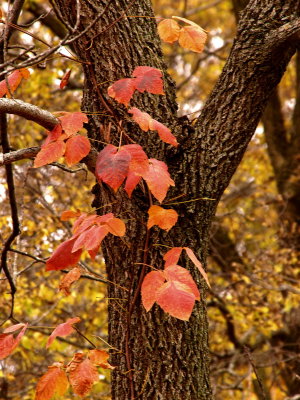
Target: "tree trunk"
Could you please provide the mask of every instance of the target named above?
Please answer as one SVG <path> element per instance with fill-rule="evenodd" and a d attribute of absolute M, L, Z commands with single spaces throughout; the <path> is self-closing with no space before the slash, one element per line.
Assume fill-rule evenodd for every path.
<path fill-rule="evenodd" d="M 193 273 L 201 288 L 201 300 L 197 303 L 189 322 L 182 322 L 166 314 L 156 305 L 148 314 L 142 307 L 139 294 L 140 284 L 145 273 L 151 270 L 146 265 L 163 268 L 162 258 L 167 246 L 187 246 L 193 249 L 205 265 L 210 224 L 219 199 L 241 159 L 248 143 L 255 129 L 270 93 L 280 80 L 287 64 L 295 49 L 295 44 L 290 39 L 299 29 L 293 18 L 299 7 L 298 1 L 286 0 L 283 7 L 281 0 L 255 0 L 250 2 L 241 18 L 237 37 L 225 68 L 196 125 L 191 127 L 186 119 L 178 119 L 176 115 L 175 85 L 165 70 L 154 18 L 119 17 L 126 11 L 127 16 L 153 16 L 150 0 L 142 0 L 128 4 L 126 0 L 111 2 L 98 0 L 81 1 L 81 19 L 80 30 L 86 28 L 99 12 L 103 14 L 88 32 L 74 43 L 77 55 L 83 63 L 85 86 L 82 109 L 91 114 L 89 120 L 89 135 L 99 149 L 103 148 L 103 141 L 118 145 L 120 141 L 120 122 L 125 133 L 121 144 L 128 144 L 127 135 L 141 145 L 149 156 L 166 162 L 176 185 L 170 192 L 164 204 L 173 203 L 172 198 L 181 196 L 174 208 L 181 218 L 169 233 L 154 228 L 149 235 L 146 229 L 147 211 L 153 200 L 144 185 L 135 190 L 130 200 L 121 188 L 116 194 L 104 184 L 96 185 L 94 207 L 100 207 L 101 213 L 112 212 L 126 221 L 127 233 L 123 241 L 115 237 L 105 240 L 103 247 L 109 281 L 114 282 L 108 287 L 109 307 L 109 342 L 113 347 L 111 362 L 118 367 L 112 374 L 112 399 L 124 400 L 137 398 L 169 400 L 194 399 L 210 400 L 212 396 L 209 381 L 208 327 L 205 305 L 205 285 L 197 273 Z M 107 96 L 107 87 L 116 80 L 130 76 L 134 68 L 143 64 L 163 70 L 165 96 L 142 94 L 135 95 L 133 104 L 168 126 L 177 137 L 180 145 L 176 151 L 161 143 L 153 133 L 143 133 L 131 122 L 125 109 Z M 63 19 L 74 25 L 76 19 L 73 0 L 55 0 Z M 189 261 L 182 259 L 180 264 L 190 269 Z"/>

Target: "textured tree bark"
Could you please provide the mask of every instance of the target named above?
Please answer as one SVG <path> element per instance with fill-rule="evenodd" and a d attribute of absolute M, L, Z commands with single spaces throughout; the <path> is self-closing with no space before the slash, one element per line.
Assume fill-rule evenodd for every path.
<path fill-rule="evenodd" d="M 194 271 L 194 275 L 201 288 L 201 296 L 188 323 L 177 320 L 164 313 L 156 306 L 149 314 L 142 308 L 138 289 L 144 273 L 149 271 L 145 264 L 161 268 L 165 246 L 190 246 L 205 264 L 210 224 L 219 199 L 241 159 L 259 120 L 270 93 L 279 81 L 295 49 L 295 36 L 299 28 L 295 16 L 299 11 L 299 1 L 286 0 L 283 7 L 281 0 L 252 0 L 241 17 L 237 36 L 227 64 L 196 125 L 191 127 L 186 119 L 177 119 L 174 83 L 165 70 L 154 18 L 121 17 L 123 13 L 133 16 L 153 16 L 150 0 L 142 0 L 130 3 L 124 0 L 118 0 L 112 3 L 100 0 L 81 1 L 81 31 L 107 6 L 107 10 L 89 31 L 74 43 L 78 57 L 84 62 L 85 86 L 82 109 L 90 114 L 89 135 L 99 149 L 103 148 L 103 141 L 118 145 L 120 141 L 120 124 L 123 128 L 122 145 L 127 143 L 127 135 L 143 146 L 149 157 L 154 157 L 166 162 L 176 185 L 170 192 L 165 204 L 173 203 L 172 198 L 182 196 L 174 207 L 181 218 L 169 234 L 154 228 L 148 236 L 146 228 L 147 210 L 152 202 L 145 186 L 140 185 L 130 200 L 121 188 L 115 195 L 105 184 L 96 185 L 94 206 L 101 207 L 101 213 L 112 211 L 126 221 L 127 235 L 124 241 L 114 237 L 105 241 L 103 249 L 107 267 L 108 279 L 114 283 L 108 288 L 109 306 L 109 342 L 115 349 L 112 353 L 112 364 L 118 366 L 112 375 L 112 399 L 124 400 L 138 398 L 168 400 L 212 398 L 209 382 L 209 357 L 204 283 Z M 134 104 L 171 128 L 181 145 L 175 150 L 159 142 L 155 135 L 142 132 L 131 122 L 125 109 L 107 96 L 107 87 L 115 80 L 130 76 L 134 68 L 140 65 L 152 66 L 163 70 L 166 96 L 143 94 L 134 95 Z M 71 0 L 55 0 L 63 18 L 74 26 L 76 11 Z M 190 268 L 188 261 L 182 258 L 181 265 Z"/>

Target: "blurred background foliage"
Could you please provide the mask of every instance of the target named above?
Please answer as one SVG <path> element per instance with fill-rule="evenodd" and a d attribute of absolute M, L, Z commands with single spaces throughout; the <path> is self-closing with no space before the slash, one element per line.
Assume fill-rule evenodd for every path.
<path fill-rule="evenodd" d="M 298 279 L 299 273 L 299 233 L 300 213 L 297 192 L 300 179 L 297 125 L 299 86 L 299 63 L 296 55 L 269 105 L 241 164 L 220 203 L 212 228 L 209 267 L 208 271 L 212 289 L 208 296 L 208 309 L 210 324 L 211 380 L 216 400 L 286 399 L 300 400 L 300 319 Z M 105 342 L 107 330 L 106 307 L 105 268 L 100 254 L 93 263 L 88 257 L 82 265 L 85 275 L 72 289 L 71 296 L 65 297 L 57 290 L 63 272 L 45 272 L 44 262 L 61 241 L 70 236 L 71 224 L 59 220 L 61 212 L 68 209 L 91 211 L 93 176 L 82 166 L 74 167 L 72 172 L 63 171 L 59 163 L 33 170 L 32 161 L 16 162 L 14 172 L 22 230 L 13 247 L 19 252 L 10 252 L 10 267 L 17 284 L 14 313 L 16 320 L 30 323 L 30 328 L 13 355 L 0 362 L 0 399 L 33 399 L 37 380 L 54 361 L 69 362 L 74 352 L 90 348 L 89 342 L 74 334 L 63 340 L 56 340 L 48 350 L 44 347 L 51 328 L 71 317 L 80 316 L 79 330 L 100 348 L 110 349 Z M 191 19 L 209 32 L 209 41 L 203 54 L 190 53 L 176 45 L 162 44 L 166 62 L 178 88 L 179 114 L 193 120 L 199 113 L 225 62 L 235 35 L 238 11 L 247 1 L 229 0 L 153 0 L 155 16 L 165 18 L 176 15 Z M 44 64 L 31 69 L 30 79 L 22 84 L 15 97 L 50 111 L 79 111 L 83 82 L 80 64 L 62 56 L 74 57 L 69 49 L 64 49 L 61 55 L 55 55 Z M 54 46 L 63 31 L 57 21 L 47 18 L 50 6 L 45 0 L 27 0 L 19 22 L 30 25 L 26 28 Z M 9 115 L 9 132 L 12 149 L 18 149 L 41 144 L 47 133 L 34 123 Z M 11 221 L 7 197 L 4 171 L 1 172 L 0 240 L 4 241 L 10 233 Z M 109 399 L 109 373 L 103 370 L 100 381 L 89 396 L 90 399 Z M 2 322 L 10 311 L 10 297 L 6 279 L 0 279 L 0 314 Z M 12 43 L 35 44 L 38 52 L 44 45 L 27 35 L 15 32 Z M 70 81 L 64 90 L 59 89 L 60 80 L 68 69 L 72 69 Z M 122 306 L 116 298 L 116 310 L 122 313 Z M 2 2 L 2 11 L 6 12 L 7 2 Z M 34 22 L 44 12 L 47 16 Z M 10 56 L 14 57 L 14 50 L 10 49 Z M 76 397 L 70 393 L 65 399 Z"/>

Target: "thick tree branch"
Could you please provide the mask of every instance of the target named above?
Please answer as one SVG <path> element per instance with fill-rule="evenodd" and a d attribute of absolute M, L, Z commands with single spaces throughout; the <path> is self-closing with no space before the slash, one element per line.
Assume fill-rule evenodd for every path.
<path fill-rule="evenodd" d="M 54 115 L 49 112 L 31 104 L 23 102 L 24 101 L 14 99 L 0 98 L 0 113 L 14 114 L 20 116 L 37 123 L 48 130 L 52 130 L 59 122 L 59 121 Z"/>

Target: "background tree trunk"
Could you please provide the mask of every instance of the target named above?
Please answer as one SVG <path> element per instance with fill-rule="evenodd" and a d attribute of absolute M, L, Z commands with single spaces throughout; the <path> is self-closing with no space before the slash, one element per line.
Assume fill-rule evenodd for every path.
<path fill-rule="evenodd" d="M 255 129 L 270 94 L 281 78 L 286 66 L 295 50 L 295 40 L 291 40 L 298 30 L 299 21 L 293 21 L 299 12 L 299 2 L 294 0 L 281 1 L 277 0 L 251 0 L 241 17 L 237 36 L 227 63 L 195 126 L 189 125 L 187 119 L 177 119 L 174 84 L 168 75 L 163 61 L 155 20 L 151 18 L 119 18 L 124 13 L 136 16 L 153 16 L 150 0 L 135 2 L 127 9 L 128 1 L 120 0 L 109 5 L 106 1 L 90 0 L 81 3 L 81 29 L 85 28 L 107 5 L 107 9 L 95 25 L 74 44 L 78 56 L 84 63 L 85 85 L 82 109 L 90 114 L 89 135 L 99 149 L 104 147 L 96 141 L 109 142 L 118 146 L 120 139 L 119 131 L 120 121 L 126 134 L 143 146 L 148 156 L 166 161 L 176 185 L 170 192 L 165 204 L 171 203 L 173 197 L 185 195 L 181 199 L 188 202 L 173 206 L 180 216 L 179 221 L 169 234 L 153 228 L 149 237 L 146 230 L 147 210 L 153 202 L 145 186 L 139 186 L 130 200 L 121 188 L 116 195 L 104 183 L 95 187 L 95 205 L 103 213 L 111 211 L 125 220 L 128 232 L 124 241 L 114 238 L 105 240 L 103 248 L 109 280 L 113 282 L 108 288 L 109 306 L 109 342 L 115 349 L 112 353 L 112 364 L 118 365 L 112 376 L 112 398 L 120 400 L 140 397 L 144 399 L 211 399 L 209 380 L 209 360 L 205 298 L 205 288 L 201 289 L 201 296 L 188 323 L 177 320 L 164 313 L 156 306 L 147 314 L 141 305 L 138 288 L 147 269 L 142 263 L 162 268 L 162 258 L 167 246 L 188 246 L 194 250 L 205 265 L 209 230 L 217 204 L 241 159 Z M 130 76 L 135 66 L 146 65 L 162 69 L 166 96 L 139 94 L 134 97 L 134 104 L 171 128 L 181 145 L 175 150 L 160 143 L 155 136 L 143 133 L 129 119 L 124 107 L 117 104 L 107 96 L 107 87 L 115 80 Z M 63 17 L 74 25 L 73 1 L 55 0 Z M 204 285 L 198 274 L 193 272 L 200 287 Z M 180 263 L 189 269 L 189 262 L 184 258 Z M 121 144 L 127 144 L 125 135 Z"/>

